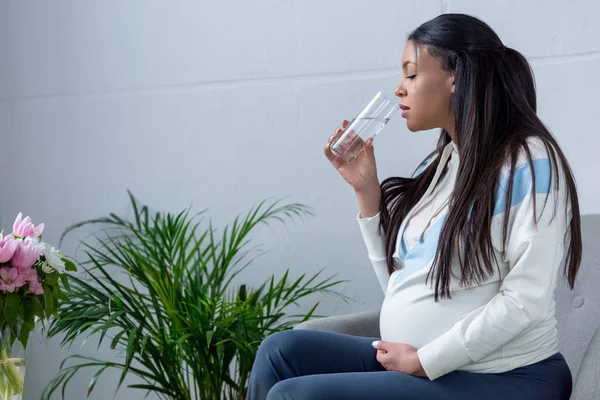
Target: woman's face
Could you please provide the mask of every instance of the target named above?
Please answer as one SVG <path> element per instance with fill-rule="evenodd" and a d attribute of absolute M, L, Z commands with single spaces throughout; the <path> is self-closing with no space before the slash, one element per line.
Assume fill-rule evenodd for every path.
<path fill-rule="evenodd" d="M 444 70 L 439 59 L 432 56 L 424 45 L 417 45 L 409 40 L 405 46 L 402 56 L 402 64 L 403 78 L 396 87 L 395 94 L 401 98 L 401 108 L 410 108 L 401 113 L 406 120 L 408 129 L 413 132 L 438 128 L 444 128 L 453 135 L 454 125 L 451 107 L 451 98 L 454 91 L 454 72 Z"/>

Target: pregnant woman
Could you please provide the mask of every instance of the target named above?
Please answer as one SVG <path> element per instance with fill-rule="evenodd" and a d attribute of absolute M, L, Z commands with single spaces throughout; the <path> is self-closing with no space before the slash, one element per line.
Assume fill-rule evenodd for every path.
<path fill-rule="evenodd" d="M 505 46 L 493 30 L 479 19 L 460 14 L 443 14 L 423 24 L 409 35 L 402 56 L 403 77 L 395 89 L 408 129 L 414 132 L 441 128 L 438 144 L 409 177 L 391 177 L 379 183 L 371 138 L 359 155 L 350 165 L 334 155 L 327 144 L 324 151 L 331 164 L 353 188 L 360 206 L 357 219 L 371 263 L 385 296 L 380 315 L 380 338 L 365 338 L 336 333 L 305 330 L 283 331 L 270 336 L 261 343 L 250 378 L 248 399 L 340 400 L 345 399 L 411 400 L 422 399 L 466 400 L 471 399 L 551 400 L 568 399 L 573 385 L 570 370 L 558 348 L 554 294 L 558 279 L 567 279 L 573 288 L 581 257 L 582 245 L 578 199 L 571 169 L 557 142 L 537 116 L 534 80 L 529 64 L 518 51 Z M 341 132 L 340 128 L 329 139 L 330 144 Z M 565 270 L 560 267 L 564 256 Z"/>

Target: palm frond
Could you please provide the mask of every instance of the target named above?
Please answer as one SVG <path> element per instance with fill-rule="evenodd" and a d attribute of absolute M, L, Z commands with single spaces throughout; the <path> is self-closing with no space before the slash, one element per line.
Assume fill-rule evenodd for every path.
<path fill-rule="evenodd" d="M 82 369 L 96 369 L 87 389 L 91 392 L 104 372 L 109 368 L 121 370 L 117 391 L 128 375 L 135 375 L 144 382 L 128 386 L 156 394 L 159 398 L 183 400 L 245 397 L 248 378 L 260 342 L 269 335 L 315 316 L 318 301 L 305 314 L 291 314 L 287 311 L 302 299 L 315 294 L 333 295 L 347 302 L 348 297 L 332 289 L 344 281 L 320 277 L 322 270 L 310 277 L 305 274 L 292 278 L 288 269 L 280 279 L 270 276 L 257 289 L 245 285 L 233 286 L 234 279 L 264 253 L 259 246 L 252 246 L 251 234 L 260 223 L 268 226 L 275 221 L 285 224 L 295 219 L 315 215 L 308 207 L 297 203 L 282 205 L 281 200 L 261 202 L 244 215 L 237 217 L 219 233 L 209 219 L 206 224 L 205 210 L 192 215 L 187 208 L 176 214 L 157 212 L 153 214 L 129 193 L 134 216 L 131 221 L 114 214 L 77 223 L 67 228 L 60 239 L 84 226 L 94 226 L 98 231 L 82 242 L 86 256 L 82 276 L 69 277 L 69 300 L 62 303 L 58 319 L 53 320 L 48 328 L 48 336 L 62 335 L 61 346 L 71 346 L 82 334 L 88 338 L 99 335 L 99 346 L 106 341 L 116 353 L 121 362 L 108 361 L 77 355 L 66 358 L 74 365 L 61 366 L 61 370 L 47 386 L 42 399 L 47 399 L 60 388 L 63 392 L 72 378 Z"/>

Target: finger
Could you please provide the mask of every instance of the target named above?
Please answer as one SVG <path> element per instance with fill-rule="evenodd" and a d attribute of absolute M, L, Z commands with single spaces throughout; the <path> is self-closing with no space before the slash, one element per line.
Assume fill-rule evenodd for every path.
<path fill-rule="evenodd" d="M 365 151 L 364 152 L 366 157 L 374 162 L 375 157 L 374 152 L 373 142 L 373 138 L 369 138 L 365 143 L 364 148 Z"/>
<path fill-rule="evenodd" d="M 347 128 L 345 127 L 349 125 L 349 121 L 345 120 L 343 120 L 342 123 L 342 128 Z"/>
<path fill-rule="evenodd" d="M 339 136 L 342 131 L 341 129 L 337 129 L 332 136 L 330 136 L 328 140 L 330 144 L 331 143 Z"/>
<path fill-rule="evenodd" d="M 384 342 L 382 341 L 373 341 L 372 345 L 375 349 L 383 351 L 385 350 L 384 346 Z"/>
<path fill-rule="evenodd" d="M 388 364 L 383 355 L 378 353 L 376 358 L 379 363 L 387 370 L 388 369 L 387 364 Z"/>
<path fill-rule="evenodd" d="M 375 341 L 372 343 L 373 347 L 377 349 L 378 351 L 387 352 L 387 342 L 380 340 L 379 341 Z"/>
<path fill-rule="evenodd" d="M 330 144 L 327 144 L 324 149 L 324 153 L 327 158 L 337 170 L 339 167 L 343 165 L 344 161 L 339 157 L 338 157 L 332 152 L 330 148 Z"/>

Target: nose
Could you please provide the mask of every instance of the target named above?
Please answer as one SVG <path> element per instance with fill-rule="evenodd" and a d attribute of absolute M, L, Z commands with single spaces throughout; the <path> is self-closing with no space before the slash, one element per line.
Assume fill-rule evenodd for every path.
<path fill-rule="evenodd" d="M 397 96 L 401 98 L 405 96 L 406 94 L 406 92 L 401 80 L 401 82 L 396 86 L 394 93 Z"/>

